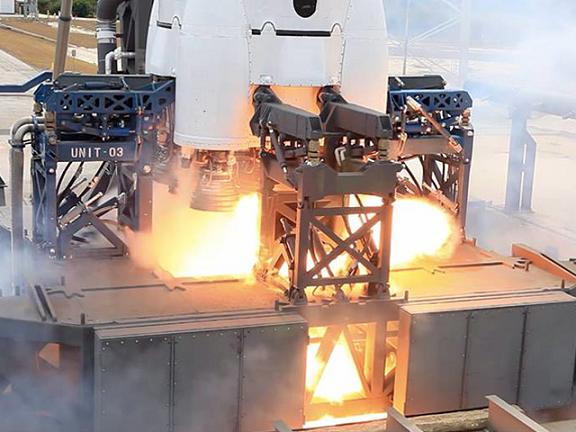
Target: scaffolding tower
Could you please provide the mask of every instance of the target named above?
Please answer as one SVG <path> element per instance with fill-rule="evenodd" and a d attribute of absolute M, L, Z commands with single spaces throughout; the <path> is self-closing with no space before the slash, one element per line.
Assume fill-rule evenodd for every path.
<path fill-rule="evenodd" d="M 431 0 L 438 4 L 438 8 L 442 8 L 448 12 L 445 19 L 426 28 L 421 28 L 422 20 L 418 20 L 419 27 L 418 31 L 414 32 L 414 20 L 413 11 L 419 2 L 425 1 L 427 6 L 430 7 L 430 0 L 403 0 L 403 11 L 397 11 L 403 14 L 403 31 L 391 35 L 392 52 L 403 57 L 402 73 L 406 75 L 411 73 L 408 60 L 412 60 L 424 68 L 440 73 L 450 82 L 454 85 L 462 86 L 467 79 L 469 66 L 470 54 L 471 30 L 472 0 Z M 423 43 L 432 41 L 435 37 L 444 32 L 451 32 L 451 39 L 445 48 L 455 67 L 448 67 L 436 57 L 431 57 L 426 49 L 418 49 Z"/>

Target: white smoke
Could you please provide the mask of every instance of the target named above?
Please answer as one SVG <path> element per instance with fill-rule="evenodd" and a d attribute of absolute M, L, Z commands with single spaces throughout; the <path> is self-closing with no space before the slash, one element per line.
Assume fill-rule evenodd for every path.
<path fill-rule="evenodd" d="M 480 245 L 508 254 L 511 242 L 525 242 L 561 258 L 576 256 L 576 221 L 567 217 L 572 211 L 569 206 L 576 183 L 567 173 L 576 165 L 572 144 L 576 137 L 576 120 L 564 120 L 576 116 L 576 2 L 572 0 L 469 0 L 471 4 L 469 71 L 465 85 L 475 100 L 473 116 L 476 133 L 475 151 L 472 163 L 471 200 L 483 202 L 471 209 L 470 218 L 474 225 L 469 230 L 470 235 L 479 237 Z M 427 39 L 414 41 L 418 36 L 452 18 L 458 19 L 457 9 L 464 0 L 385 0 L 392 43 L 392 73 L 402 73 L 404 34 L 410 37 L 407 74 L 441 74 L 448 80 L 450 88 L 460 86 L 457 65 L 459 57 L 461 29 L 457 22 Z M 533 107 L 527 127 L 536 140 L 538 149 L 532 213 L 523 213 L 510 218 L 501 216 L 505 194 L 512 111 L 529 104 Z M 405 33 L 406 4 L 410 4 L 408 32 Z M 545 110 L 559 115 L 544 114 Z"/>

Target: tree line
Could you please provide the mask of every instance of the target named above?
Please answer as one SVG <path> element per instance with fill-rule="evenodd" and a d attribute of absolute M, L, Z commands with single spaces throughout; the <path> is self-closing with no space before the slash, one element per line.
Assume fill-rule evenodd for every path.
<path fill-rule="evenodd" d="M 96 6 L 97 0 L 74 0 L 73 7 L 73 15 L 79 17 L 94 17 L 96 12 Z M 59 12 L 61 0 L 38 0 L 38 8 L 40 13 L 55 14 Z"/>

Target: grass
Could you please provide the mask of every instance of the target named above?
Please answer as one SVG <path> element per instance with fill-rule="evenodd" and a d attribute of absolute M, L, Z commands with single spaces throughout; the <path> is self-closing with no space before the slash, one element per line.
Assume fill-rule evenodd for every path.
<path fill-rule="evenodd" d="M 44 36 L 55 40 L 57 36 L 57 28 L 48 24 L 48 20 L 39 21 L 35 21 L 19 18 L 2 18 L 0 21 L 5 24 L 29 32 Z M 94 35 L 83 34 L 72 31 L 70 34 L 70 44 L 87 48 L 96 48 L 96 39 Z M 76 21 L 72 24 L 75 26 L 80 21 Z"/>
<path fill-rule="evenodd" d="M 0 49 L 8 53 L 35 68 L 40 70 L 52 68 L 54 55 L 55 45 L 54 43 L 27 35 L 5 29 L 0 29 Z M 96 65 L 68 57 L 66 70 L 71 71 L 91 74 L 96 72 Z"/>

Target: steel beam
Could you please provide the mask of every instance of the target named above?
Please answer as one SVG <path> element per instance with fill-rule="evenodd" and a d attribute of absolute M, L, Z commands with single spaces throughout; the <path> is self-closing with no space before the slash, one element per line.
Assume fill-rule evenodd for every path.
<path fill-rule="evenodd" d="M 512 244 L 512 256 L 522 258 L 529 261 L 535 266 L 567 281 L 571 283 L 576 283 L 576 273 L 561 263 L 544 254 L 537 251 L 523 244 Z"/>
<path fill-rule="evenodd" d="M 292 432 L 292 428 L 291 430 L 285 423 L 281 421 L 278 421 L 274 423 L 274 431 L 277 432 Z"/>
<path fill-rule="evenodd" d="M 524 108 L 518 108 L 514 110 L 512 117 L 512 126 L 509 150 L 505 208 L 506 212 L 531 211 L 537 148 L 537 144 L 528 129 L 528 120 L 530 115 L 530 111 Z"/>
<path fill-rule="evenodd" d="M 518 409 L 496 396 L 488 396 L 487 398 L 489 402 L 489 424 L 494 432 L 549 432 L 548 430 L 531 419 Z"/>
<path fill-rule="evenodd" d="M 51 79 L 52 77 L 52 71 L 42 71 L 26 82 L 22 84 L 14 84 L 0 85 L 0 93 L 25 93 L 35 87 Z"/>
<path fill-rule="evenodd" d="M 386 432 L 423 432 L 415 423 L 401 415 L 396 409 L 390 408 L 388 411 L 388 415 L 386 428 Z"/>
<path fill-rule="evenodd" d="M 54 61 L 53 76 L 56 78 L 65 71 L 71 24 L 73 4 L 73 0 L 62 0 L 61 4 L 58 24 L 58 28 Z"/>

